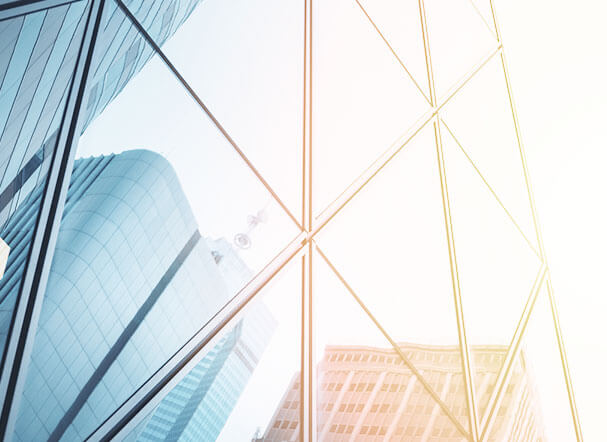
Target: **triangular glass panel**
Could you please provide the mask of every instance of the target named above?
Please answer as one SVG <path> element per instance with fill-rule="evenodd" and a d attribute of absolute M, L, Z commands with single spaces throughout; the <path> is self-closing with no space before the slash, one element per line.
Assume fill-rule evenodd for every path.
<path fill-rule="evenodd" d="M 313 197 L 314 213 L 318 214 L 326 207 L 375 160 L 412 127 L 429 108 L 429 104 L 378 35 L 375 29 L 356 3 L 348 0 L 338 0 L 329 2 L 320 2 L 314 7 L 313 74 L 313 132 L 312 139 Z"/>
<path fill-rule="evenodd" d="M 456 409 L 450 418 L 420 381 L 422 378 L 443 403 L 456 402 L 453 397 L 463 398 L 465 394 L 459 373 L 461 369 L 458 347 L 429 345 L 399 342 L 395 349 L 320 255 L 316 252 L 314 257 L 315 329 L 315 352 L 317 364 L 317 396 L 316 400 L 318 441 L 352 440 L 431 440 L 436 437 L 455 441 L 466 440 L 467 426 L 460 425 Z M 417 375 L 404 360 L 403 355 L 416 367 Z"/>
<path fill-rule="evenodd" d="M 535 230 L 524 171 L 501 62 L 497 57 L 484 66 L 477 74 L 445 107 L 441 115 L 447 127 L 443 131 L 443 139 L 450 138 L 463 149 L 521 229 L 530 242 L 537 248 Z"/>
<path fill-rule="evenodd" d="M 210 110 L 238 146 L 287 206 L 297 219 L 301 219 L 302 176 L 303 58 L 304 8 L 293 3 L 278 0 L 259 2 L 243 0 L 223 1 L 157 2 L 136 1 L 129 4 L 128 8 L 152 36 L 183 77 Z"/>
<path fill-rule="evenodd" d="M 390 0 L 379 2 L 371 0 L 361 0 L 360 4 L 391 47 L 419 87 L 423 90 L 424 94 L 429 97 L 428 81 L 422 30 L 419 9 L 419 4 L 417 0 Z"/>
<path fill-rule="evenodd" d="M 18 337 L 20 331 L 10 332 L 14 324 L 13 316 L 21 288 L 40 211 L 45 195 L 48 174 L 56 150 L 59 132 L 64 115 L 66 103 L 78 57 L 89 11 L 88 2 L 80 1 L 10 18 L 0 21 L 0 239 L 0 355 L 4 354 L 6 342 L 9 336 Z"/>
<path fill-rule="evenodd" d="M 223 306 L 297 234 L 298 230 L 195 102 L 158 58 L 154 57 L 89 126 L 81 137 L 45 294 L 24 389 L 24 396 L 35 390 L 40 399 L 36 403 L 22 402 L 16 428 L 17 436 L 37 429 L 39 439 L 64 437 L 83 440 L 191 338 Z M 101 83 L 90 83 L 89 97 L 95 87 L 111 91 L 116 90 L 114 67 L 119 73 L 125 62 L 118 56 Z"/>
<path fill-rule="evenodd" d="M 394 340 L 415 345 L 443 346 L 453 351 L 453 357 L 459 358 L 459 343 L 443 210 L 433 127 L 429 124 L 341 211 L 331 221 L 319 235 L 318 244 L 334 262 L 344 277 Z M 448 395 L 447 400 L 453 410 L 459 410 L 462 425 L 467 427 L 468 419 L 464 394 Z M 461 358 L 459 362 L 457 376 L 461 376 Z"/>
<path fill-rule="evenodd" d="M 538 296 L 513 365 L 512 372 L 507 381 L 502 401 L 494 412 L 495 416 L 491 419 L 487 428 L 488 441 L 509 440 L 577 440 L 573 421 L 552 314 L 550 302 L 546 286 Z"/>
<path fill-rule="evenodd" d="M 425 0 L 426 16 L 436 91 L 439 101 L 459 81 L 471 72 L 474 67 L 493 51 L 497 49 L 498 43 L 495 35 L 478 13 L 473 4 L 468 0 Z"/>

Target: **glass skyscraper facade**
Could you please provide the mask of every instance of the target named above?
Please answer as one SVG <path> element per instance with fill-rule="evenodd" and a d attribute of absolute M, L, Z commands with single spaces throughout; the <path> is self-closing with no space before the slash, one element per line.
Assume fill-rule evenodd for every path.
<path fill-rule="evenodd" d="M 34 206 L 29 206 L 28 225 L 21 226 L 22 236 L 15 238 L 17 218 L 15 212 L 46 179 L 57 140 L 57 133 L 63 117 L 67 95 L 76 65 L 89 8 L 87 1 L 64 4 L 0 21 L 0 38 L 2 45 L 0 59 L 0 172 L 2 176 L 0 183 L 0 238 L 9 238 L 8 245 L 17 249 L 11 256 L 11 264 L 17 262 L 24 264 L 34 229 L 35 218 L 40 205 L 40 197 Z M 102 25 L 106 31 L 97 43 L 99 49 L 91 67 L 91 86 L 85 99 L 85 112 L 81 126 L 82 132 L 153 55 L 151 50 L 145 51 L 140 38 L 123 16 L 116 14 L 114 5 L 113 10 L 108 10 Z M 159 42 L 164 42 L 183 22 L 199 2 L 179 2 L 151 1 L 132 4 L 146 19 L 162 25 L 158 31 Z M 2 337 L 6 336 L 24 265 L 14 268 L 11 282 L 0 282 L 5 291 L 9 286 L 13 290 L 3 300 L 1 310 L 9 319 L 3 318 Z"/>
<path fill-rule="evenodd" d="M 248 281 L 249 271 L 225 240 L 208 240 L 201 237 L 175 174 L 166 160 L 154 153 L 146 151 L 127 151 L 119 155 L 77 160 L 75 165 L 36 335 L 15 433 L 16 440 L 83 440 L 175 352 L 190 335 L 228 299 L 231 287 Z M 184 440 L 208 439 L 218 434 L 271 335 L 273 318 L 262 306 L 236 326 L 160 405 L 157 414 L 162 415 L 167 403 L 171 404 L 198 377 L 198 384 L 184 403 L 174 424 L 165 436 L 176 441 L 182 433 L 191 435 Z M 154 415 L 148 425 L 151 429 L 161 419 Z M 213 410 L 216 416 L 203 416 Z M 226 399 L 217 399 L 222 391 Z M 243 326 L 250 330 L 243 335 Z"/>
<path fill-rule="evenodd" d="M 138 441 L 178 440 L 182 441 L 205 440 L 216 440 L 253 371 L 273 330 L 275 320 L 268 312 L 266 307 L 262 304 L 253 308 L 242 321 L 237 324 L 181 381 L 162 401 L 158 407 L 145 422 L 145 426 L 136 432 Z"/>
<path fill-rule="evenodd" d="M 204 441 L 269 440 L 430 440 L 471 441 L 504 440 L 582 440 L 572 381 L 524 153 L 494 2 L 487 0 L 404 0 L 385 2 L 366 0 L 150 0 L 0 0 L 0 238 L 11 248 L 0 284 L 0 440 L 53 440 Z"/>

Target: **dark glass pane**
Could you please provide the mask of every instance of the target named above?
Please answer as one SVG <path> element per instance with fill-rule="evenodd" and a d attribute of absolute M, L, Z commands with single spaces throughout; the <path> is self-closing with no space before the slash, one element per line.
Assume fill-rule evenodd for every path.
<path fill-rule="evenodd" d="M 73 74 L 88 11 L 87 2 L 77 2 L 1 21 L 0 23 L 0 237 L 10 248 L 5 272 L 0 282 L 0 347 L 3 351 L 12 323 L 13 313 L 19 292 L 33 235 L 45 189 L 47 175 L 56 145 L 58 131 L 63 115 L 67 94 Z"/>

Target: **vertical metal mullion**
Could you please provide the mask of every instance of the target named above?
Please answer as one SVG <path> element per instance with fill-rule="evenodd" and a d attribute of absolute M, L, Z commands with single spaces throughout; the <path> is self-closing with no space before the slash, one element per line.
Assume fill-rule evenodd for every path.
<path fill-rule="evenodd" d="M 313 441 L 317 440 L 316 423 L 316 401 L 314 347 L 313 322 L 314 318 L 312 273 L 313 265 L 313 252 L 310 233 L 313 226 L 312 187 L 312 0 L 304 0 L 304 4 L 303 81 L 303 104 L 302 127 L 303 131 L 302 184 L 302 225 L 306 233 L 307 250 L 302 259 L 302 285 L 301 300 L 302 304 L 301 330 L 301 374 L 300 391 L 301 397 L 300 424 L 300 437 L 302 441 Z"/>
<path fill-rule="evenodd" d="M 554 329 L 556 335 L 569 402 L 574 428 L 578 442 L 583 440 L 580 421 L 574 394 L 572 381 L 566 354 L 560 322 L 544 247 L 542 234 L 538 218 L 529 175 L 525 153 L 522 141 L 520 127 L 513 96 L 506 58 L 503 49 L 500 54 L 501 62 L 505 80 L 509 102 L 513 119 L 519 152 L 533 221 L 542 260 L 548 269 L 548 274 L 546 280 L 546 285 L 552 313 Z M 491 13 L 496 33 L 499 44 L 503 46 L 502 38 L 493 1 L 494 0 L 490 0 Z"/>
<path fill-rule="evenodd" d="M 104 4 L 104 0 L 91 0 L 77 60 L 57 140 L 56 148 L 53 156 L 39 213 L 14 314 L 13 323 L 7 343 L 0 381 L 0 393 L 3 398 L 2 408 L 0 416 L 0 439 L 5 440 L 12 437 L 26 375 L 43 299 L 71 175 L 79 134 L 79 116 Z"/>
<path fill-rule="evenodd" d="M 418 0 L 421 26 L 431 104 L 435 110 L 433 122 L 439 175 L 440 180 L 442 201 L 448 247 L 454 302 L 461 356 L 464 383 L 468 408 L 469 426 L 470 435 L 473 441 L 479 441 L 479 434 L 474 382 L 473 381 L 469 346 L 467 341 L 457 263 L 455 248 L 454 235 L 451 217 L 450 203 L 447 186 L 446 167 L 443 150 L 435 87 L 426 16 L 424 0 Z"/>
<path fill-rule="evenodd" d="M 302 178 L 302 225 L 307 232 L 311 232 L 313 228 L 312 185 L 312 75 L 312 0 L 304 0 L 304 40 L 303 49 L 304 53 L 303 80 L 303 111 L 302 120 L 303 137 Z"/>
<path fill-rule="evenodd" d="M 313 288 L 312 277 L 312 244 L 310 241 L 307 246 L 307 251 L 302 257 L 302 329 L 301 352 L 301 379 L 300 386 L 301 402 L 302 406 L 300 410 L 300 440 L 305 441 L 315 441 L 317 436 L 316 427 L 316 382 L 315 362 L 314 360 L 312 327 L 313 313 L 313 306 L 311 293 Z"/>

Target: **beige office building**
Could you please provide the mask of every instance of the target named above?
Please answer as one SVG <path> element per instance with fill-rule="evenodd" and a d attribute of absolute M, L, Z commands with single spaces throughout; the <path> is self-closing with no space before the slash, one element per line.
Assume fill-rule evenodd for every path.
<path fill-rule="evenodd" d="M 318 368 L 318 381 L 317 416 L 319 441 L 421 441 L 440 442 L 465 440 L 462 433 L 431 396 L 394 350 L 369 347 L 345 346 L 328 346 Z M 533 376 L 521 352 L 507 387 L 503 401 L 497 412 L 488 441 L 544 441 L 542 420 L 534 387 Z M 401 349 L 443 401 L 464 430 L 468 428 L 467 410 L 459 351 L 456 346 L 436 346 L 401 344 Z M 263 436 L 255 440 L 272 441 L 297 441 L 299 433 L 299 374 L 296 374 Z M 504 360 L 507 348 L 502 346 L 477 346 L 472 348 L 479 415 L 483 416 L 499 370 Z"/>

